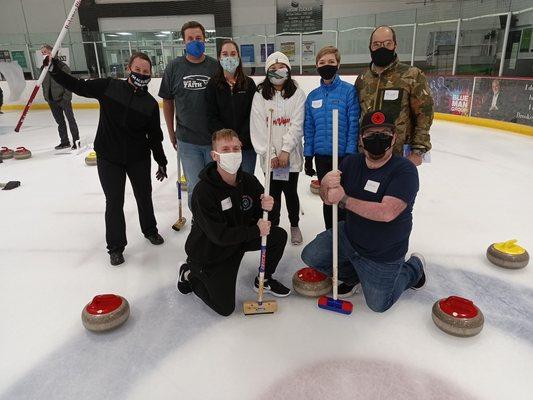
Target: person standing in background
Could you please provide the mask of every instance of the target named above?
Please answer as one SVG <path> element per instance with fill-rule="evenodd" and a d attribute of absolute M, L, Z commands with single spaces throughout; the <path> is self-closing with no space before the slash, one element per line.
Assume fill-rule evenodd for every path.
<path fill-rule="evenodd" d="M 79 139 L 79 130 L 74 115 L 71 102 L 72 98 L 72 93 L 56 82 L 50 76 L 50 74 L 46 74 L 42 84 L 43 95 L 45 99 L 50 107 L 53 116 L 58 126 L 60 141 L 59 145 L 55 147 L 56 150 L 65 149 L 71 147 L 74 151 L 77 147 L 76 143 Z M 53 48 L 48 44 L 43 44 L 40 49 L 43 58 L 48 57 L 51 53 Z M 57 61 L 57 67 L 66 73 L 71 74 L 70 68 L 56 57 Z M 64 115 L 66 115 L 72 137 L 72 148 L 69 141 Z"/>
<path fill-rule="evenodd" d="M 313 157 L 316 165 L 318 178 L 320 181 L 332 168 L 332 109 L 339 109 L 339 163 L 345 155 L 357 153 L 357 144 L 359 128 L 359 103 L 356 89 L 350 84 L 342 80 L 338 74 L 341 57 L 337 48 L 333 46 L 326 46 L 319 51 L 316 57 L 316 65 L 317 71 L 321 77 L 320 86 L 312 91 L 307 98 L 305 106 L 304 144 L 305 166 L 305 173 L 309 176 L 313 176 L 315 172 L 313 168 Z M 330 229 L 332 225 L 332 206 L 324 203 L 323 208 L 323 213 L 326 229 Z M 344 210 L 339 210 L 338 220 L 342 221 L 345 217 Z"/>
<path fill-rule="evenodd" d="M 211 134 L 208 128 L 207 119 L 207 102 L 205 94 L 205 90 L 209 81 L 219 68 L 219 63 L 214 59 L 205 55 L 205 29 L 199 22 L 189 21 L 182 26 L 181 32 L 186 48 L 186 55 L 175 58 L 166 67 L 158 95 L 163 99 L 163 110 L 170 140 L 173 146 L 177 150 L 187 179 L 188 206 L 191 207 L 191 198 L 195 185 L 199 180 L 198 175 L 203 168 L 212 161 L 211 154 Z M 174 120 L 177 124 L 174 130 Z"/>
<path fill-rule="evenodd" d="M 419 68 L 400 63 L 396 52 L 397 48 L 396 32 L 389 26 L 379 26 L 371 34 L 369 44 L 370 55 L 372 60 L 368 69 L 357 77 L 355 84 L 358 91 L 362 115 L 378 109 L 382 110 L 392 117 L 395 122 L 397 139 L 393 149 L 394 154 L 401 155 L 405 154 L 417 167 L 422 164 L 424 154 L 431 150 L 430 134 L 429 132 L 433 121 L 434 105 L 430 89 L 425 76 Z M 408 148 L 404 149 L 405 144 Z"/>
<path fill-rule="evenodd" d="M 150 151 L 158 165 L 156 177 L 160 182 L 167 177 L 166 168 L 167 160 L 162 147 L 163 133 L 161 129 L 159 106 L 156 100 L 148 91 L 148 84 L 151 79 L 152 67 L 150 58 L 145 53 L 135 53 L 131 56 L 128 66 L 129 77 L 125 80 L 109 78 L 86 80 L 77 79 L 66 73 L 60 67 L 60 61 L 54 58 L 49 73 L 57 83 L 80 96 L 98 99 L 100 106 L 100 115 L 94 145 L 98 158 L 97 166 L 99 179 L 106 198 L 105 222 L 107 247 L 111 265 L 115 266 L 124 263 L 123 253 L 127 244 L 125 215 L 123 210 L 126 179 L 128 175 L 136 199 L 142 233 L 154 245 L 162 245 L 165 241 L 158 232 L 152 201 L 151 166 Z M 46 68 L 50 61 L 48 57 L 44 61 Z"/>
<path fill-rule="evenodd" d="M 291 244 L 296 245 L 302 244 L 303 240 L 299 225 L 300 204 L 297 189 L 299 174 L 302 170 L 303 160 L 303 149 L 302 142 L 305 107 L 305 94 L 291 77 L 291 68 L 289 60 L 286 55 L 280 52 L 275 52 L 267 58 L 265 68 L 266 75 L 265 79 L 258 87 L 258 91 L 254 96 L 250 121 L 250 131 L 252 142 L 256 152 L 261 156 L 262 169 L 266 174 L 266 163 L 270 161 L 273 172 L 271 174 L 270 193 L 275 200 L 274 209 L 268 214 L 273 226 L 278 226 L 280 222 L 281 194 L 284 193 L 291 227 Z M 269 110 L 273 108 L 271 160 L 266 160 L 268 137 L 269 133 L 268 126 Z"/>
<path fill-rule="evenodd" d="M 213 133 L 224 128 L 231 129 L 237 133 L 242 144 L 242 162 L 241 166 L 243 171 L 253 175 L 255 170 L 256 160 L 256 154 L 250 139 L 250 115 L 253 97 L 256 91 L 255 81 L 243 73 L 242 63 L 237 44 L 231 40 L 225 40 L 222 44 L 218 57 L 219 65 L 218 70 L 209 82 L 206 91 L 208 125 L 209 131 Z"/>

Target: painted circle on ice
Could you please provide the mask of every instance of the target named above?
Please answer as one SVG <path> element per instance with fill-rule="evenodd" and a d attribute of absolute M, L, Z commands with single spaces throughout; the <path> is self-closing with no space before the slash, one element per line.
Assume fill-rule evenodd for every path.
<path fill-rule="evenodd" d="M 428 372 L 402 364 L 390 361 L 371 359 L 341 359 L 337 360 L 326 360 L 291 370 L 293 372 L 272 383 L 263 393 L 261 400 L 294 399 L 320 400 L 325 399 L 343 400 L 361 398 L 368 400 L 387 399 L 404 400 L 417 398 L 422 399 L 445 400 L 472 400 L 476 398 L 460 388 L 457 384 Z"/>

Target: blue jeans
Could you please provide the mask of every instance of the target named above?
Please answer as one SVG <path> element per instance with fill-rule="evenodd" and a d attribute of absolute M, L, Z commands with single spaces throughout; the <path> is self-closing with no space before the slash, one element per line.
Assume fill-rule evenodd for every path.
<path fill-rule="evenodd" d="M 187 182 L 187 193 L 189 210 L 191 207 L 191 197 L 195 186 L 199 180 L 198 174 L 203 170 L 206 165 L 213 161 L 210 153 L 212 149 L 211 145 L 197 145 L 185 142 L 179 141 L 179 153 L 184 172 Z"/>
<path fill-rule="evenodd" d="M 404 291 L 417 283 L 422 275 L 422 264 L 418 258 L 411 258 L 407 261 L 401 259 L 391 262 L 376 262 L 359 255 L 353 248 L 345 232 L 345 221 L 339 222 L 338 279 L 350 285 L 360 281 L 368 308 L 376 312 L 383 312 L 389 309 L 399 298 Z M 330 229 L 321 233 L 310 243 L 304 248 L 301 257 L 305 264 L 329 276 L 332 276 L 332 230 Z"/>
<path fill-rule="evenodd" d="M 257 155 L 254 149 L 251 149 L 247 150 L 243 150 L 242 153 L 242 161 L 241 168 L 242 166 L 242 171 L 246 172 L 252 175 L 254 175 L 256 163 L 256 159 Z"/>

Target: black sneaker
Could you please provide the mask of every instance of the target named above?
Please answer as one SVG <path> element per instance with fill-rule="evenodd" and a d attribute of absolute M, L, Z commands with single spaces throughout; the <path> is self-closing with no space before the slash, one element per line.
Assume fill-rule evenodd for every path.
<path fill-rule="evenodd" d="M 291 294 L 291 290 L 286 287 L 278 281 L 273 278 L 268 278 L 270 279 L 264 278 L 264 293 L 270 293 L 277 297 L 285 297 Z M 258 292 L 259 286 L 259 280 L 256 276 L 254 283 L 253 288 L 255 292 Z"/>
<path fill-rule="evenodd" d="M 109 254 L 110 256 L 110 261 L 111 265 L 116 266 L 121 264 L 125 262 L 123 255 L 121 252 L 114 252 Z"/>
<path fill-rule="evenodd" d="M 71 150 L 76 150 L 77 148 L 77 147 L 76 143 L 74 143 L 71 148 Z"/>
<path fill-rule="evenodd" d="M 188 265 L 184 262 L 182 262 L 180 267 L 179 269 L 178 276 L 176 284 L 178 290 L 183 294 L 188 294 L 192 292 L 192 288 L 190 284 L 188 279 L 190 271 L 190 269 Z"/>
<path fill-rule="evenodd" d="M 54 150 L 60 150 L 65 149 L 70 147 L 70 143 L 60 143 L 59 145 L 55 146 Z"/>
<path fill-rule="evenodd" d="M 420 289 L 425 285 L 426 281 L 426 276 L 424 271 L 426 264 L 425 258 L 420 254 L 418 253 L 412 253 L 411 256 L 412 257 L 418 258 L 422 266 L 422 275 L 418 282 L 414 285 L 410 288 L 414 290 L 418 290 Z"/>
<path fill-rule="evenodd" d="M 353 296 L 356 292 L 357 294 L 357 286 L 360 282 L 357 282 L 353 284 L 348 284 L 343 282 L 339 284 L 337 288 L 337 292 L 338 298 L 347 298 Z"/>
<path fill-rule="evenodd" d="M 164 243 L 164 239 L 162 237 L 159 233 L 155 233 L 150 235 L 144 236 L 154 245 L 160 245 Z"/>

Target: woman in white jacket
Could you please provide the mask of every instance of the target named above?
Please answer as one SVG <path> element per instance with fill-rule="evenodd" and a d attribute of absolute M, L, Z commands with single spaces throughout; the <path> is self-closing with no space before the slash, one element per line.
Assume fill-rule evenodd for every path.
<path fill-rule="evenodd" d="M 258 86 L 258 90 L 253 99 L 250 121 L 250 134 L 252 143 L 256 152 L 260 156 L 262 169 L 266 173 L 266 159 L 268 135 L 268 117 L 270 108 L 274 110 L 273 115 L 271 161 L 272 173 L 271 178 L 270 194 L 275 200 L 274 208 L 269 214 L 269 219 L 274 227 L 280 224 L 281 193 L 284 192 L 291 228 L 291 243 L 295 245 L 303 243 L 302 235 L 298 226 L 300 206 L 297 190 L 298 177 L 303 165 L 303 148 L 302 143 L 305 112 L 305 94 L 291 77 L 289 59 L 282 52 L 275 52 L 268 57 L 265 67 L 266 76 L 264 81 Z M 288 180 L 286 174 L 288 170 Z"/>

